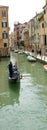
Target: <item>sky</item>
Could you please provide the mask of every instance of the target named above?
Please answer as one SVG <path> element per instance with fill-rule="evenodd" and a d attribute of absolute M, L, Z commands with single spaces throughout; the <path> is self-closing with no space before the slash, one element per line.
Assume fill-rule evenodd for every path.
<path fill-rule="evenodd" d="M 9 15 L 9 23 L 10 31 L 13 31 L 14 25 L 15 22 L 18 21 L 21 23 L 27 22 L 31 19 L 36 15 L 36 11 L 38 13 L 40 13 L 43 9 L 44 4 L 45 6 L 46 0 L 1 0 L 0 3 L 0 5 L 7 6 L 9 6 L 9 13 L 8 11 Z"/>

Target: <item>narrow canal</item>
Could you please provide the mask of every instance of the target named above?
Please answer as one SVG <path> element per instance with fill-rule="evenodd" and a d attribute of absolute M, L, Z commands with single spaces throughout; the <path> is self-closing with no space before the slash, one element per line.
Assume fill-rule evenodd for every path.
<path fill-rule="evenodd" d="M 27 58 L 25 54 L 18 54 L 14 53 L 16 54 L 12 54 L 14 58 L 15 59 L 16 59 L 18 66 L 19 70 L 23 76 L 21 80 L 19 81 L 21 82 L 13 83 L 15 84 L 9 82 L 8 79 L 8 69 L 7 65 L 8 65 L 10 59 L 8 58 L 0 60 L 0 130 L 47 130 L 47 74 L 44 70 L 43 68 L 43 64 L 38 62 L 34 63 L 31 63 L 27 61 Z"/>

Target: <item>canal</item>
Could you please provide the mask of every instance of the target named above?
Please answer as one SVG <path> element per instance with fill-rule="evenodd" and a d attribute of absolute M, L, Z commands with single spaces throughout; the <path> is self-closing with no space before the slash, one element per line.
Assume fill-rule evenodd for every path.
<path fill-rule="evenodd" d="M 43 64 L 38 62 L 34 63 L 31 63 L 27 61 L 27 58 L 25 54 L 17 54 L 12 53 L 11 55 L 17 62 L 19 70 L 22 75 L 22 79 L 16 83 L 10 83 L 8 79 L 8 64 L 10 60 L 9 58 L 3 59 L 0 60 L 0 130 L 47 130 L 47 74 L 44 70 L 43 68 Z"/>

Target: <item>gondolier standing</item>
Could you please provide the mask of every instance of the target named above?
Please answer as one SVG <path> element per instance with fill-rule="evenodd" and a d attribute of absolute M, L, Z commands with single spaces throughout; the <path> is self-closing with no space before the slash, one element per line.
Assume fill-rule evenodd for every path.
<path fill-rule="evenodd" d="M 9 67 L 9 76 L 12 77 L 13 73 L 13 66 L 11 61 L 10 60 Z"/>

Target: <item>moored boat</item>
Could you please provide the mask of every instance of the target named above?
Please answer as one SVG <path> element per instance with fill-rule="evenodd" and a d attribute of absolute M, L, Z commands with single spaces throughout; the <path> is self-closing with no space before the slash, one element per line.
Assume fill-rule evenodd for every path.
<path fill-rule="evenodd" d="M 27 60 L 31 62 L 36 62 L 36 58 L 33 57 L 29 55 L 28 57 L 27 55 Z"/>
<path fill-rule="evenodd" d="M 15 53 L 18 53 L 20 51 L 18 50 L 14 50 Z"/>
<path fill-rule="evenodd" d="M 47 72 L 47 65 L 44 65 L 43 67 L 46 72 Z"/>

